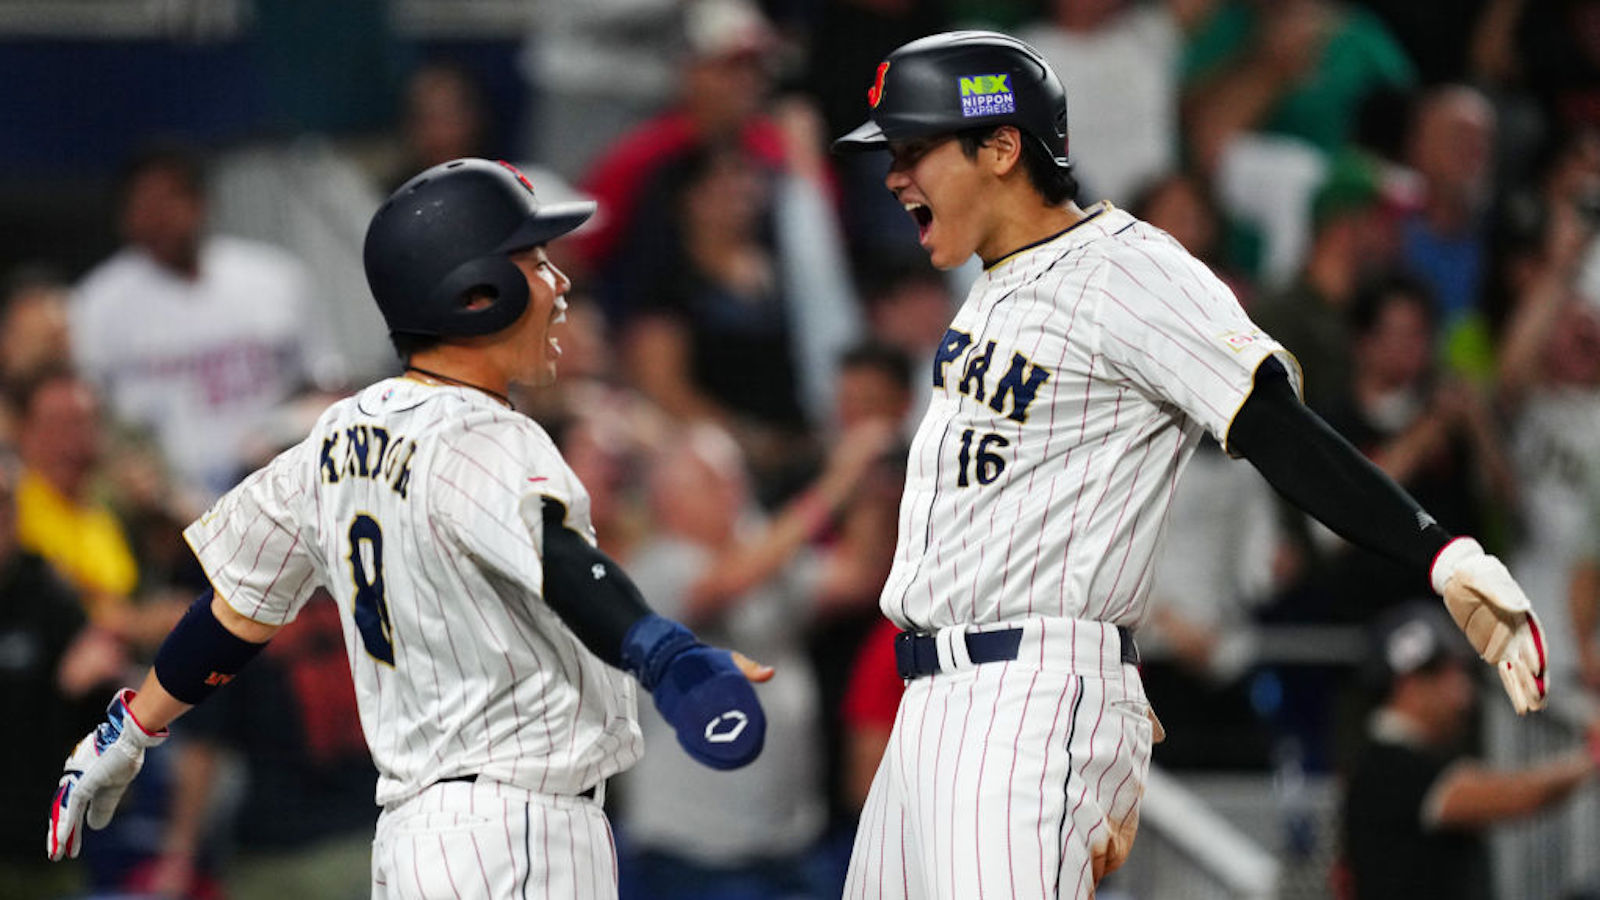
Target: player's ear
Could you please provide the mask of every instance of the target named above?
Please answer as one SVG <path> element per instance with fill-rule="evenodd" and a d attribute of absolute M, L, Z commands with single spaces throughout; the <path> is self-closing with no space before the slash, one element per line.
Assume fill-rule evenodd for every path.
<path fill-rule="evenodd" d="M 1022 147 L 1020 131 L 1015 126 L 1005 125 L 997 128 L 986 142 L 983 148 L 991 152 L 988 159 L 992 173 L 998 177 L 1003 177 L 1018 166 L 1021 160 Z"/>

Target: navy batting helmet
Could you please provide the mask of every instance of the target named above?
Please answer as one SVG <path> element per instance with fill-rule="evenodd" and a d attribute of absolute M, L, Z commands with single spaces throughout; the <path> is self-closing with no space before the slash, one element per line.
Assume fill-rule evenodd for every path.
<path fill-rule="evenodd" d="M 834 151 L 884 150 L 888 142 L 949 133 L 979 127 L 1011 125 L 1039 140 L 1060 168 L 1069 168 L 1066 95 L 1061 82 L 1040 54 L 1024 42 L 1002 34 L 985 31 L 957 31 L 917 39 L 894 50 L 879 66 L 869 94 L 869 121 L 833 142 Z"/>
<path fill-rule="evenodd" d="M 375 213 L 366 234 L 363 256 L 368 284 L 392 334 L 435 336 L 473 336 L 493 333 L 513 324 L 530 301 L 526 279 L 508 255 L 548 242 L 577 228 L 593 214 L 596 204 L 587 201 L 540 206 L 527 179 L 510 164 L 479 159 L 459 159 L 430 168 L 404 183 Z M 492 296 L 492 304 L 471 310 L 465 305 L 467 296 Z"/>

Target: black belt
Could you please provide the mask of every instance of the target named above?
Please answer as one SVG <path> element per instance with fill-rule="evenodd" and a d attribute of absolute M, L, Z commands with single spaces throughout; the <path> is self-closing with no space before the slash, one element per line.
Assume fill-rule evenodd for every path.
<path fill-rule="evenodd" d="M 936 635 L 904 631 L 895 638 L 895 654 L 898 673 L 906 680 L 937 674 L 941 671 Z M 1017 659 L 1022 633 L 1021 627 L 983 632 L 967 632 L 964 636 L 971 662 L 977 664 L 1013 660 Z M 1140 665 L 1139 652 L 1131 630 L 1123 626 L 1117 626 L 1121 662 Z"/>
<path fill-rule="evenodd" d="M 437 783 L 475 783 L 479 776 L 476 774 L 468 774 L 438 779 Z M 595 786 L 591 786 L 575 795 L 581 798 L 593 800 L 596 797 L 597 791 Z"/>

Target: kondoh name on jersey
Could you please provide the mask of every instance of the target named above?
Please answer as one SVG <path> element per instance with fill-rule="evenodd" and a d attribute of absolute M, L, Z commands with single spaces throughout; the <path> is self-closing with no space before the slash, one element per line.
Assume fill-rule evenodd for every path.
<path fill-rule="evenodd" d="M 391 436 L 387 429 L 379 425 L 362 423 L 329 431 L 323 438 L 320 456 L 321 479 L 326 484 L 336 484 L 346 478 L 365 478 L 385 482 L 403 499 L 407 499 L 411 470 L 410 465 L 417 448 L 416 441 L 401 435 Z"/>

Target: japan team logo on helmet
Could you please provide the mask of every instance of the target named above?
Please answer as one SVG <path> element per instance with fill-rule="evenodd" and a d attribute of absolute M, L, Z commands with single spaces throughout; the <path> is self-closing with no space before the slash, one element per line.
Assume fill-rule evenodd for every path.
<path fill-rule="evenodd" d="M 868 93 L 869 106 L 874 109 L 878 107 L 883 95 L 884 78 L 891 64 L 890 62 L 884 61 L 878 66 L 873 84 Z"/>

